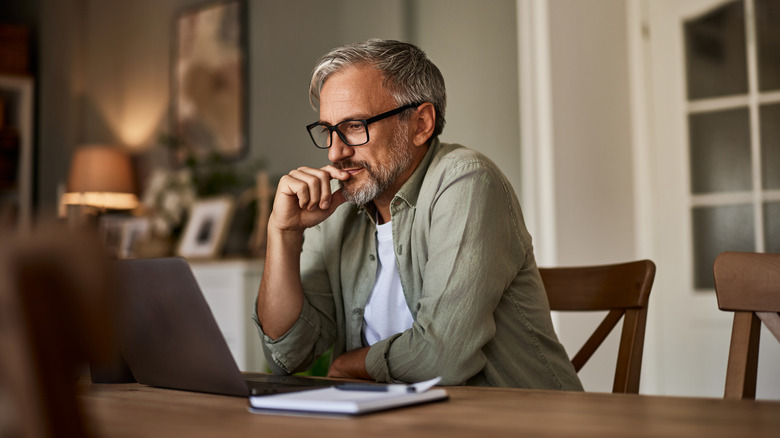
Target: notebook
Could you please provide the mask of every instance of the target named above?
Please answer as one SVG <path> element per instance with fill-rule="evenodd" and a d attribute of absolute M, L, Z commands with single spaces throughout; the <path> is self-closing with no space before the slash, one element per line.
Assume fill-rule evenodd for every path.
<path fill-rule="evenodd" d="M 281 393 L 333 386 L 338 381 L 297 376 L 282 376 L 257 373 L 241 373 L 185 259 L 177 257 L 119 260 L 112 262 L 117 275 L 117 339 L 120 352 L 137 382 L 157 387 L 236 396 L 243 396 Z"/>
<path fill-rule="evenodd" d="M 260 397 L 256 396 L 249 396 L 250 411 L 256 413 L 288 414 L 299 415 L 359 415 L 384 410 L 449 399 L 445 389 L 431 389 L 441 378 L 436 378 L 429 381 L 408 385 L 341 384 L 330 387 L 283 394 L 278 394 Z"/>

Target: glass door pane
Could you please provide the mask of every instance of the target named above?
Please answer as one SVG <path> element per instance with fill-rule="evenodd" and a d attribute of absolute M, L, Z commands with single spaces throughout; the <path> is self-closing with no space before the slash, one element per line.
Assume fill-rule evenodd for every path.
<path fill-rule="evenodd" d="M 748 89 L 747 62 L 745 32 L 744 7 L 743 1 L 735 1 L 719 8 L 705 15 L 686 22 L 684 26 L 688 98 L 691 100 L 746 93 Z"/>
<path fill-rule="evenodd" d="M 689 129 L 691 180 L 691 191 L 695 194 L 750 190 L 752 186 L 749 112 L 747 108 L 693 114 L 689 116 Z"/>
<path fill-rule="evenodd" d="M 780 0 L 755 0 L 758 65 L 759 91 L 780 90 Z"/>
<path fill-rule="evenodd" d="M 761 106 L 759 110 L 760 123 L 761 151 L 762 183 L 764 189 L 780 189 L 780 103 Z"/>
<path fill-rule="evenodd" d="M 693 209 L 694 284 L 695 289 L 714 289 L 714 283 L 712 267 L 716 256 L 723 251 L 755 251 L 754 236 L 753 207 L 749 204 L 711 207 L 698 207 Z"/>
<path fill-rule="evenodd" d="M 764 212 L 764 220 L 765 252 L 780 253 L 780 202 L 768 202 L 764 204 L 763 214 Z"/>

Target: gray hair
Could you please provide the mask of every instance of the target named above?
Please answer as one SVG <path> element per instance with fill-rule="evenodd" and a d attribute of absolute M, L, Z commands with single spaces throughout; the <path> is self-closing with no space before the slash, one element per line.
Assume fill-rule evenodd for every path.
<path fill-rule="evenodd" d="M 318 110 L 321 89 L 328 78 L 333 74 L 347 67 L 363 64 L 369 65 L 379 70 L 384 78 L 384 84 L 399 106 L 415 103 L 431 102 L 434 106 L 436 118 L 432 138 L 442 133 L 445 123 L 446 91 L 443 77 L 439 69 L 429 60 L 424 52 L 412 44 L 391 40 L 370 39 L 366 41 L 336 48 L 319 59 L 312 73 L 309 92 L 310 103 L 314 109 Z M 409 117 L 404 112 L 400 118 Z"/>

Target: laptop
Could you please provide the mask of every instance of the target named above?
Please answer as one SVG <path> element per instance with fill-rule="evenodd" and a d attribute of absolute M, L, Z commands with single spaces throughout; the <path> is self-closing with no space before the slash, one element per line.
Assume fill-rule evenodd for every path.
<path fill-rule="evenodd" d="M 150 259 L 133 259 L 113 261 L 117 282 L 117 341 L 119 350 L 136 381 L 151 386 L 242 397 L 304 390 L 332 386 L 338 381 L 297 376 L 283 376 L 258 373 L 241 373 L 185 259 L 177 257 Z"/>

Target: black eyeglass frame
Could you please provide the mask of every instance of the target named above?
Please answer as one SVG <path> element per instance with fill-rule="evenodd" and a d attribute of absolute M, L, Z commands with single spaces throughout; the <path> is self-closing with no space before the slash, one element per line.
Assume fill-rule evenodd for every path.
<path fill-rule="evenodd" d="M 368 126 L 373 123 L 398 114 L 408 109 L 419 107 L 423 103 L 411 103 L 380 114 L 367 119 L 353 119 L 345 120 L 334 125 L 317 122 L 312 123 L 306 126 L 307 131 L 316 147 L 320 149 L 329 149 L 332 145 L 332 135 L 334 131 L 347 146 L 360 146 L 366 144 L 370 141 Z M 366 141 L 358 144 L 350 144 L 343 133 L 338 128 L 339 125 L 349 122 L 359 122 L 363 124 L 366 134 Z M 319 126 L 328 129 L 329 133 L 327 146 L 323 147 L 318 145 L 313 133 L 312 129 Z"/>

